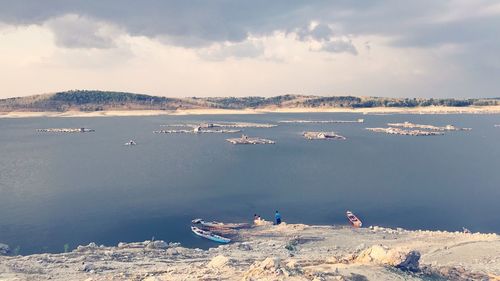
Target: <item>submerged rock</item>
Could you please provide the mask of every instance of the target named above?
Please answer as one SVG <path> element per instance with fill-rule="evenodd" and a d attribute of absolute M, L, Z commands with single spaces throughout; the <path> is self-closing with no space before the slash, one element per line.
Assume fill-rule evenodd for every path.
<path fill-rule="evenodd" d="M 169 246 L 165 241 L 161 240 L 155 240 L 157 241 L 152 241 L 147 244 L 146 247 L 148 249 L 167 249 Z"/>
<path fill-rule="evenodd" d="M 10 253 L 10 247 L 6 244 L 0 243 L 0 255 L 8 255 L 6 254 Z"/>
<path fill-rule="evenodd" d="M 76 251 L 79 252 L 84 252 L 89 250 L 93 250 L 97 248 L 98 248 L 97 244 L 93 242 L 89 243 L 89 244 L 85 246 L 81 245 L 77 247 Z"/>

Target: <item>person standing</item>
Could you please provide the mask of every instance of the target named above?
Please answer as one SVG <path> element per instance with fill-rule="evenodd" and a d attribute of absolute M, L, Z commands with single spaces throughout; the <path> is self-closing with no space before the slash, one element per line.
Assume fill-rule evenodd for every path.
<path fill-rule="evenodd" d="M 281 224 L 281 215 L 276 209 L 275 216 L 275 224 L 277 225 Z"/>

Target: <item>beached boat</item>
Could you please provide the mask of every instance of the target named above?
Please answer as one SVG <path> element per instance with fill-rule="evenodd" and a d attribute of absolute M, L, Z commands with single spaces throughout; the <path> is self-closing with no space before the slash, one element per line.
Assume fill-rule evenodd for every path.
<path fill-rule="evenodd" d="M 231 239 L 220 236 L 213 233 L 209 231 L 206 231 L 194 226 L 191 226 L 191 229 L 193 233 L 201 237 L 211 240 L 215 242 L 222 243 L 228 243 L 232 240 Z"/>
<path fill-rule="evenodd" d="M 346 213 L 347 217 L 350 222 L 354 227 L 358 228 L 362 226 L 362 224 L 361 220 L 356 217 L 351 211 L 347 211 Z"/>
<path fill-rule="evenodd" d="M 198 218 L 193 220 L 192 221 L 193 224 L 199 224 L 205 227 L 214 228 L 233 229 L 244 228 L 250 226 L 246 223 L 226 223 L 215 221 L 211 221 L 207 222 L 202 219 Z"/>

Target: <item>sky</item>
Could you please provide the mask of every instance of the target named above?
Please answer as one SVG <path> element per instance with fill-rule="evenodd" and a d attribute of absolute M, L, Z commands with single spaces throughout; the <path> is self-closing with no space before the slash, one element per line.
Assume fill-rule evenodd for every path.
<path fill-rule="evenodd" d="M 500 97 L 500 1 L 470 0 L 421 0 L 417 1 L 387 0 L 326 1 L 264 0 L 241 1 L 237 0 L 141 0 L 0 0 L 0 98 L 22 96 L 74 89 L 95 89 L 132 92 L 174 97 L 197 96 L 272 96 L 285 94 L 378 96 L 395 97 Z"/>

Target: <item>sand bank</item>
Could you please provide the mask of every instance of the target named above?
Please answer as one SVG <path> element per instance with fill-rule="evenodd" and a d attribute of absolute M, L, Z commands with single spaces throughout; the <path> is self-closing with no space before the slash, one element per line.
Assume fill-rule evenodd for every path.
<path fill-rule="evenodd" d="M 339 107 L 331 108 L 280 108 L 257 110 L 259 112 L 272 112 L 295 113 L 310 113 L 319 112 L 317 113 L 326 112 L 350 113 L 373 114 L 496 114 L 500 113 L 500 106 L 481 106 L 457 107 L 435 106 L 431 106 L 427 107 L 416 107 L 412 108 L 406 107 L 385 107 L 363 108 L 337 108 Z"/>
<path fill-rule="evenodd" d="M 448 107 L 431 106 L 427 107 L 418 107 L 412 108 L 390 107 L 364 108 L 277 108 L 251 109 L 193 109 L 171 110 L 109 110 L 89 112 L 78 111 L 56 112 L 0 112 L 0 118 L 18 118 L 41 117 L 99 117 L 122 116 L 149 116 L 172 115 L 222 115 L 245 114 L 285 113 L 349 113 L 372 114 L 500 114 L 500 106 L 462 107 Z"/>
<path fill-rule="evenodd" d="M 262 226 L 238 231 L 232 243 L 207 250 L 184 248 L 174 243 L 156 242 L 120 243 L 116 248 L 90 244 L 65 254 L 41 254 L 26 256 L 0 256 L 0 280 L 104 280 L 144 280 L 151 281 L 174 280 L 430 280 L 429 276 L 440 277 L 444 280 L 499 280 L 500 270 L 500 236 L 493 234 L 471 234 L 434 231 L 408 231 L 401 229 L 389 229 L 377 227 L 358 229 L 348 227 L 293 225 L 283 224 L 279 226 Z M 407 271 L 412 268 L 416 272 Z"/>

